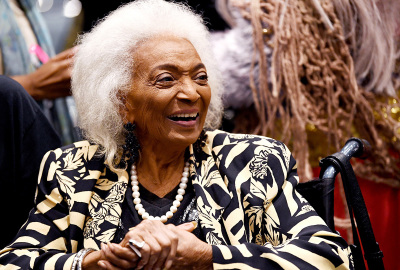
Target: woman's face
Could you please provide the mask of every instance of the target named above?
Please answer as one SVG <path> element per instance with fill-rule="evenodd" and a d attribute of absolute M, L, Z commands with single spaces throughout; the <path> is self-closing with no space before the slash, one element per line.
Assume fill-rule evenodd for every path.
<path fill-rule="evenodd" d="M 204 124 L 211 96 L 211 90 L 208 84 L 206 69 L 193 45 L 185 39 L 171 36 L 163 36 L 149 39 L 140 44 L 136 49 L 134 53 L 135 66 L 133 72 L 133 83 L 130 92 L 127 97 L 125 114 L 128 121 L 136 123 L 137 129 L 137 135 L 142 146 L 150 144 L 156 144 L 162 146 L 173 146 L 186 147 L 190 144 L 194 143 L 199 136 Z"/>

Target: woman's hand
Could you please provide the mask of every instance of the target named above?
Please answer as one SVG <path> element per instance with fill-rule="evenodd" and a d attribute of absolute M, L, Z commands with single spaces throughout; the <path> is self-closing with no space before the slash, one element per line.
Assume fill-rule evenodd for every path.
<path fill-rule="evenodd" d="M 131 269 L 136 267 L 139 258 L 128 249 L 123 247 L 118 244 L 109 243 L 107 244 L 101 243 L 101 250 L 92 252 L 85 256 L 82 263 L 82 270 L 106 269 L 110 270 Z"/>
<path fill-rule="evenodd" d="M 71 69 L 76 48 L 71 48 L 64 51 L 52 58 L 46 63 L 41 66 L 35 71 L 32 73 L 25 75 L 12 76 L 12 78 L 20 83 L 34 99 L 38 100 L 47 99 L 54 99 L 71 95 L 70 89 Z"/>
<path fill-rule="evenodd" d="M 203 242 L 191 233 L 195 227 L 193 223 L 187 223 L 177 226 L 171 224 L 165 225 L 159 221 L 154 221 L 146 220 L 130 230 L 120 244 L 102 244 L 102 249 L 98 255 L 94 252 L 90 253 L 84 260 L 83 269 L 91 269 L 84 266 L 88 262 L 93 258 L 102 269 L 128 269 L 132 268 L 141 269 L 212 269 L 212 251 L 211 246 Z M 128 245 L 130 239 L 140 242 L 144 241 L 145 245 L 140 250 L 142 258 L 138 258 L 136 254 Z M 90 265 L 97 266 L 92 263 Z"/>
<path fill-rule="evenodd" d="M 138 242 L 144 241 L 145 245 L 140 250 L 142 256 L 135 269 L 160 269 L 165 268 L 169 269 L 175 259 L 178 242 L 178 237 L 174 231 L 175 226 L 170 224 L 165 226 L 161 221 L 151 220 L 144 220 L 138 225 L 130 229 L 130 231 L 126 234 L 124 239 L 121 241 L 120 246 L 128 248 L 131 254 L 136 254 L 129 248 L 128 243 L 130 239 L 136 240 Z"/>
<path fill-rule="evenodd" d="M 174 232 L 178 236 L 179 242 L 176 257 L 170 269 L 213 269 L 212 252 L 212 246 L 202 241 L 195 236 L 192 232 L 195 228 L 193 223 L 186 223 L 173 228 Z"/>
<path fill-rule="evenodd" d="M 165 225 L 160 221 L 155 221 L 145 220 L 130 230 L 120 244 L 109 243 L 100 245 L 102 250 L 90 253 L 84 258 L 82 265 L 84 270 L 99 269 L 110 269 L 114 270 L 125 269 L 169 269 L 174 261 L 178 243 L 178 238 L 173 231 L 174 225 Z M 139 242 L 145 241 L 145 245 L 140 249 L 141 257 L 140 259 L 134 251 L 128 245 L 130 238 Z"/>

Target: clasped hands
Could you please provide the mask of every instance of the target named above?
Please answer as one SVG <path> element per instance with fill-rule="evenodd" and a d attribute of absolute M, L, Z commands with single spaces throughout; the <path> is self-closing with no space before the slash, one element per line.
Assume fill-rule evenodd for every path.
<path fill-rule="evenodd" d="M 115 270 L 128 269 L 212 269 L 212 249 L 210 245 L 198 239 L 195 235 L 191 233 L 195 228 L 195 224 L 191 222 L 182 224 L 177 226 L 171 224 L 165 225 L 161 221 L 151 220 L 145 220 L 138 225 L 130 229 L 123 240 L 119 244 L 111 243 L 101 245 L 101 250 L 90 253 L 84 259 L 82 265 L 82 269 L 86 270 L 95 269 L 110 269 Z M 129 240 L 133 240 L 139 243 L 144 242 L 145 244 L 140 249 L 141 259 L 129 246 Z"/>

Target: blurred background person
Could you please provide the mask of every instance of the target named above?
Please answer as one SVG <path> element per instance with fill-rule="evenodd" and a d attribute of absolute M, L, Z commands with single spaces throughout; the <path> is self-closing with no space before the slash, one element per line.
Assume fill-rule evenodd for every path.
<path fill-rule="evenodd" d="M 39 171 L 40 163 L 44 154 L 48 151 L 61 146 L 61 142 L 56 132 L 36 102 L 19 83 L 6 76 L 0 75 L 0 173 L 0 199 L 1 211 L 3 215 L 0 225 L 0 247 L 2 248 L 11 241 L 20 228 L 26 220 L 30 211 L 34 205 L 34 196 L 37 184 L 37 179 Z"/>
<path fill-rule="evenodd" d="M 44 113 L 53 125 L 61 138 L 63 143 L 67 144 L 80 138 L 74 127 L 74 107 L 72 97 L 64 98 L 71 95 L 70 90 L 70 69 L 74 52 L 72 48 L 55 56 L 53 45 L 45 23 L 35 0 L 4 0 L 0 2 L 0 22 L 2 27 L 0 29 L 0 41 L 1 59 L 0 74 L 6 75 L 11 77 L 20 83 L 32 97 L 38 101 Z"/>
<path fill-rule="evenodd" d="M 1 112 L 0 127 L 0 169 L 2 173 L 0 177 L 0 203 L 4 217 L 3 221 L 0 226 L 0 246 L 4 246 L 12 240 L 13 234 L 21 227 L 33 205 L 39 167 L 42 156 L 48 151 L 79 138 L 73 124 L 74 104 L 73 100 L 70 96 L 70 68 L 73 59 L 74 49 L 67 50 L 55 56 L 52 42 L 36 1 L 30 0 L 1 0 L 0 5 L 0 73 L 9 76 L 0 76 L 0 108 Z"/>

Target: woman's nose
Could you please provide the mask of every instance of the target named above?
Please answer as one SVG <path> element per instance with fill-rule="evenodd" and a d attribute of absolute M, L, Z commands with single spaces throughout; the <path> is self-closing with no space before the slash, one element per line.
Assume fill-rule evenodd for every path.
<path fill-rule="evenodd" d="M 181 83 L 179 92 L 177 96 L 178 98 L 186 100 L 193 102 L 197 101 L 200 97 L 199 93 L 198 92 L 198 85 L 194 82 L 191 80 L 186 80 Z"/>

